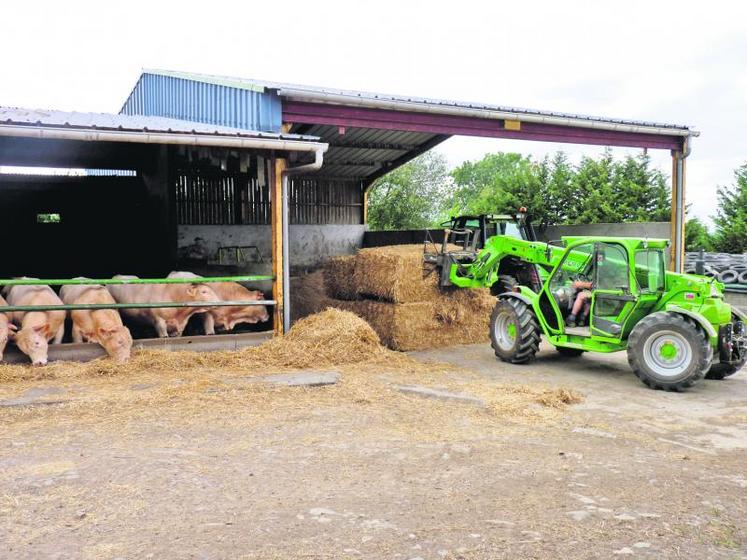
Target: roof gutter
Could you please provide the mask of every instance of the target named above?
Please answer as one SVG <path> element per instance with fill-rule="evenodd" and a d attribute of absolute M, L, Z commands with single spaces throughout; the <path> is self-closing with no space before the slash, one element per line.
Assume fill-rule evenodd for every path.
<path fill-rule="evenodd" d="M 699 136 L 700 132 L 687 128 L 666 127 L 654 125 L 639 125 L 607 121 L 548 115 L 526 112 L 513 112 L 467 107 L 438 105 L 426 102 L 392 101 L 359 97 L 323 92 L 314 92 L 291 89 L 280 89 L 278 94 L 291 100 L 320 103 L 335 104 L 402 111 L 424 112 L 489 119 L 513 120 L 563 126 L 571 126 L 631 133 L 679 136 Z"/>
<path fill-rule="evenodd" d="M 329 146 L 325 143 L 275 138 L 260 138 L 236 135 L 204 134 L 193 133 L 108 130 L 85 128 L 62 128 L 46 126 L 5 124 L 0 122 L 0 136 L 5 136 L 46 139 L 153 144 L 160 144 L 231 148 L 236 149 L 261 149 L 286 151 L 323 153 Z"/>

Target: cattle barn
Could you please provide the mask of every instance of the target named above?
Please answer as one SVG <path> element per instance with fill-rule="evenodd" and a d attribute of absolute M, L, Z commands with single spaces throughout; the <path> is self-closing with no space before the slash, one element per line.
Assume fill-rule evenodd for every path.
<path fill-rule="evenodd" d="M 351 253 L 362 244 L 366 223 L 366 192 L 376 179 L 455 135 L 670 150 L 672 157 L 672 269 L 683 268 L 685 161 L 697 132 L 686 126 L 584 116 L 473 103 L 379 94 L 159 70 L 145 70 L 117 115 L 0 108 L 0 206 L 6 233 L 5 255 L 0 264 L 0 278 L 24 275 L 46 278 L 105 277 L 120 273 L 160 278 L 172 270 L 190 270 L 205 275 L 267 275 L 260 288 L 274 299 L 273 330 L 278 335 L 290 326 L 289 277 L 291 271 L 315 267 L 332 255 Z M 65 174 L 30 173 L 28 168 L 56 168 Z"/>

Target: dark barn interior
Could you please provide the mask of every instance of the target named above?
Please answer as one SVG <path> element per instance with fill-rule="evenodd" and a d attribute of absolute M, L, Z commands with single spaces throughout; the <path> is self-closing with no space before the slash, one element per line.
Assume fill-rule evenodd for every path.
<path fill-rule="evenodd" d="M 91 174 L 78 176 L 31 174 L 22 172 L 0 174 L 0 217 L 10 235 L 0 266 L 1 277 L 28 276 L 60 278 L 79 276 L 106 277 L 119 273 L 146 275 L 159 273 L 173 263 L 173 225 L 168 218 L 168 193 L 160 162 L 167 157 L 167 147 L 134 144 L 96 143 L 79 141 L 0 137 L 0 165 L 35 167 L 41 165 L 61 169 L 89 169 Z"/>

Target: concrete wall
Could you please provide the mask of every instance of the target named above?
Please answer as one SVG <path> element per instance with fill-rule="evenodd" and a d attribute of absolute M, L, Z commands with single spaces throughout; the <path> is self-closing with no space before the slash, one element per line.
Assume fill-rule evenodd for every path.
<path fill-rule="evenodd" d="M 670 239 L 670 222 L 652 222 L 650 223 L 623 223 L 601 224 L 549 226 L 541 229 L 537 228 L 538 237 L 542 240 L 557 240 L 564 236 L 581 236 L 586 235 L 628 237 L 645 237 L 663 239 Z"/>
<path fill-rule="evenodd" d="M 290 225 L 290 259 L 292 271 L 316 267 L 331 256 L 352 254 L 363 244 L 363 234 L 368 226 L 362 225 Z M 269 263 L 271 259 L 271 233 L 270 226 L 243 225 L 237 226 L 180 225 L 178 229 L 178 248 L 191 245 L 197 237 L 204 239 L 211 260 L 217 259 L 218 247 L 225 246 L 254 245 L 258 247 L 264 260 Z"/>
<path fill-rule="evenodd" d="M 747 294 L 731 292 L 726 291 L 725 296 L 725 301 L 738 308 L 743 312 L 747 313 Z"/>

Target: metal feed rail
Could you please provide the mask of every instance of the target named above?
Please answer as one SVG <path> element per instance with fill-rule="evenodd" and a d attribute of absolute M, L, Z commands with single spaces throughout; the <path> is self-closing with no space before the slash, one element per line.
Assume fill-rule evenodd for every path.
<path fill-rule="evenodd" d="M 0 286 L 31 285 L 108 285 L 137 284 L 184 284 L 230 282 L 237 282 L 274 280 L 274 276 L 260 275 L 250 276 L 220 277 L 146 279 L 30 279 L 0 279 Z M 118 309 L 129 308 L 133 309 L 156 308 L 210 307 L 264 305 L 269 306 L 277 305 L 275 300 L 251 300 L 245 301 L 187 302 L 116 303 L 106 304 L 73 304 L 30 306 L 26 305 L 18 306 L 0 306 L 0 312 L 23 311 L 54 311 L 112 309 Z"/>
<path fill-rule="evenodd" d="M 276 278 L 271 275 L 254 275 L 250 276 L 218 277 L 180 278 L 148 279 L 150 278 L 124 279 L 26 279 L 22 278 L 10 279 L 0 279 L 0 286 L 27 285 L 92 285 L 96 284 L 107 285 L 138 284 L 188 284 L 197 283 L 230 282 L 271 281 Z"/>

